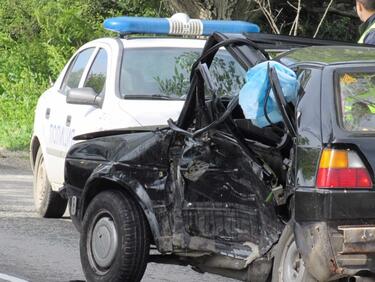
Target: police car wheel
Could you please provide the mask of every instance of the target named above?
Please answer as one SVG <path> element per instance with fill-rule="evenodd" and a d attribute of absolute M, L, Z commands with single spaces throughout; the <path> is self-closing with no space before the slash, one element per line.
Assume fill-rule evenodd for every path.
<path fill-rule="evenodd" d="M 301 256 L 296 245 L 294 238 L 293 228 L 291 223 L 289 222 L 285 227 L 280 238 L 278 243 L 276 247 L 273 266 L 272 278 L 272 282 L 318 282 L 312 275 L 308 273 Z"/>
<path fill-rule="evenodd" d="M 35 165 L 34 169 L 33 186 L 33 190 L 34 202 L 37 213 L 42 217 L 49 218 L 58 218 L 62 217 L 66 209 L 67 204 L 67 200 L 63 199 L 57 192 L 53 191 L 49 182 L 46 171 L 44 161 L 44 157 L 40 148 L 37 153 Z"/>
<path fill-rule="evenodd" d="M 140 207 L 131 199 L 119 191 L 108 190 L 100 193 L 91 201 L 85 213 L 82 225 L 80 241 L 80 246 L 81 264 L 87 280 L 94 282 L 99 281 L 103 282 L 108 281 L 114 282 L 119 281 L 140 281 L 145 271 L 148 259 L 150 243 L 150 234 L 148 224 L 144 214 Z"/>

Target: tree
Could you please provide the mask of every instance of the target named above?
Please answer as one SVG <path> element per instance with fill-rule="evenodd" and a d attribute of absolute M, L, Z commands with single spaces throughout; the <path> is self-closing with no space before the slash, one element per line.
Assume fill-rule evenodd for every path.
<path fill-rule="evenodd" d="M 160 0 L 69 0 L 0 0 L 0 137 L 0 147 L 6 147 L 14 149 L 21 148 L 27 148 L 30 140 L 33 122 L 33 113 L 38 98 L 56 78 L 69 58 L 81 45 L 95 38 L 111 34 L 102 28 L 104 18 L 120 15 L 137 16 L 166 16 L 165 7 L 160 5 Z M 99 77 L 95 83 L 100 83 Z"/>
<path fill-rule="evenodd" d="M 248 0 L 163 0 L 169 3 L 174 12 L 184 12 L 193 18 L 220 19 L 236 19 L 250 21 L 260 24 L 262 31 L 269 32 L 287 34 L 294 34 L 312 37 L 314 36 L 320 23 L 321 23 L 317 37 L 320 38 L 353 41 L 358 40 L 358 26 L 360 23 L 353 9 L 354 4 L 353 0 Z M 320 20 L 324 17 L 324 21 Z"/>

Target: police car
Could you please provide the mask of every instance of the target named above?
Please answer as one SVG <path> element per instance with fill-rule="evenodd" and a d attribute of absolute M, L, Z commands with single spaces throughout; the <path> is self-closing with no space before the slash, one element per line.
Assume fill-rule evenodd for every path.
<path fill-rule="evenodd" d="M 216 31 L 228 33 L 259 32 L 259 26 L 250 23 L 237 21 L 209 21 L 190 19 L 186 14 L 177 14 L 168 19 L 136 17 L 122 17 L 107 19 L 104 23 L 104 28 L 117 32 L 119 37 L 97 39 L 84 45 L 72 56 L 51 88 L 42 94 L 36 107 L 30 157 L 34 176 L 33 192 L 36 209 L 40 216 L 57 218 L 64 214 L 67 203 L 58 193 L 64 182 L 64 162 L 67 151 L 74 142 L 73 137 L 80 134 L 121 128 L 158 127 L 166 125 L 169 118 L 176 119 L 182 107 L 189 85 L 189 76 L 191 65 L 199 56 L 205 44 L 204 37 Z M 244 81 L 245 73 L 236 61 L 223 48 L 219 55 L 219 59 L 213 62 L 214 75 L 218 80 L 220 85 L 228 91 L 237 91 Z M 135 36 L 131 34 L 155 34 L 160 36 L 147 37 Z"/>

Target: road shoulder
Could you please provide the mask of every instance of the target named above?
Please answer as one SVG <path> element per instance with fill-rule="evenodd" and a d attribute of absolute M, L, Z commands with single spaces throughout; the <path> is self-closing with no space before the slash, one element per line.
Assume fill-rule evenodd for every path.
<path fill-rule="evenodd" d="M 30 165 L 29 156 L 29 152 L 27 151 L 12 151 L 2 148 L 0 148 L 0 172 L 3 174 L 11 173 L 14 174 L 14 173 L 19 174 L 24 174 L 26 173 L 31 175 L 32 173 Z"/>

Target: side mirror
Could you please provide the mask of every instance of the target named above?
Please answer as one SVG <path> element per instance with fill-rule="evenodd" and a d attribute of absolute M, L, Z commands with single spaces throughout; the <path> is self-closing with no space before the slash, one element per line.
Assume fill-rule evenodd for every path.
<path fill-rule="evenodd" d="M 81 88 L 73 88 L 67 91 L 66 102 L 69 104 L 75 104 L 90 105 L 98 107 L 102 107 L 103 97 L 99 96 L 99 94 L 95 92 L 93 88 L 89 87 L 85 87 Z"/>

